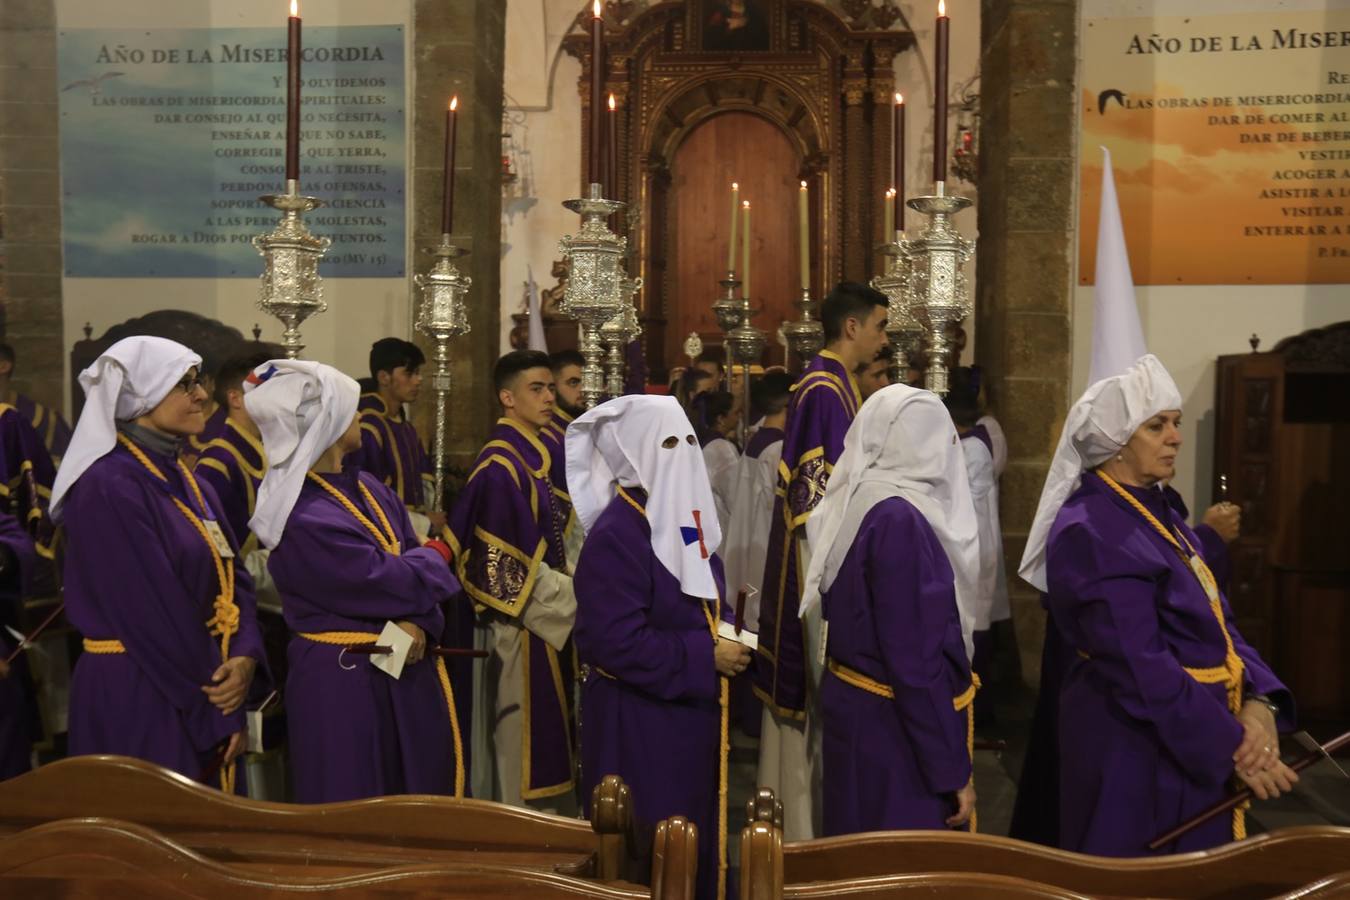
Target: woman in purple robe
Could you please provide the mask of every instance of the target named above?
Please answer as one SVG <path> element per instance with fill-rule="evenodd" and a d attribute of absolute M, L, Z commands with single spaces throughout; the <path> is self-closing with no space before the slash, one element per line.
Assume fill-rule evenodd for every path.
<path fill-rule="evenodd" d="M 1151 840 L 1227 796 L 1231 780 L 1248 785 L 1261 800 L 1289 790 L 1298 777 L 1279 759 L 1278 730 L 1292 728 L 1293 704 L 1290 694 L 1236 629 L 1230 610 L 1199 550 L 1200 542 L 1168 502 L 1159 485 L 1174 476 L 1179 437 L 1181 395 L 1161 363 L 1147 354 L 1124 373 L 1095 382 L 1070 411 L 1028 540 L 1020 574 L 1047 595 L 1047 604 L 1065 644 L 1071 648 L 1058 701 L 1060 847 L 1080 852 L 1113 856 L 1144 855 Z M 1184 834 L 1162 852 L 1196 851 L 1246 836 L 1242 808 Z"/>
<path fill-rule="evenodd" d="M 586 674 L 582 690 L 582 797 L 586 802 L 603 775 L 619 774 L 632 789 L 637 819 L 647 824 L 679 814 L 696 823 L 699 843 L 698 896 L 704 900 L 724 897 L 726 868 L 726 773 L 728 680 L 748 667 L 749 648 L 717 633 L 725 615 L 723 566 L 713 554 L 721 540 L 711 490 L 691 423 L 673 398 L 633 395 L 606 402 L 573 422 L 567 433 L 568 479 L 578 519 L 588 534 L 573 578 L 578 602 L 574 638 Z"/>
<path fill-rule="evenodd" d="M 930 392 L 895 384 L 875 392 L 851 425 L 824 497 L 806 527 L 814 552 L 803 591 L 803 615 L 820 603 L 826 627 L 827 659 L 821 689 L 823 720 L 824 835 L 895 829 L 939 829 L 973 824 L 975 797 L 972 773 L 973 699 L 978 683 L 972 676 L 964 635 L 971 620 L 958 611 L 957 572 L 965 579 L 979 567 L 978 524 L 956 431 L 942 402 Z"/>
<path fill-rule="evenodd" d="M 74 668 L 70 696 L 69 749 L 71 754 L 111 753 L 137 757 L 171 768 L 189 777 L 234 790 L 234 761 L 244 749 L 244 702 L 263 654 L 250 578 L 241 563 L 236 542 L 212 489 L 198 482 L 177 456 L 184 437 L 202 431 L 204 393 L 198 379 L 199 355 L 162 337 L 131 337 L 116 343 L 79 376 L 87 401 L 53 488 L 52 518 L 66 526 L 65 596 L 69 621 L 84 635 L 84 652 Z"/>
<path fill-rule="evenodd" d="M 440 636 L 444 624 L 440 604 L 460 589 L 449 568 L 450 548 L 441 541 L 419 539 L 400 496 L 369 473 L 342 470 L 342 458 L 361 444 L 357 383 L 331 367 L 311 362 L 277 359 L 256 370 L 246 383 L 245 406 L 261 431 L 269 463 L 250 524 L 262 545 L 272 549 L 269 564 L 291 632 L 286 689 L 288 739 L 294 796 L 298 802 L 329 802 L 400 793 L 464 795 L 466 781 L 457 710 L 444 659 L 428 656 L 426 635 Z M 402 672 L 393 675 L 373 665 L 381 656 L 358 654 L 364 645 L 372 644 L 390 621 L 413 638 Z"/>

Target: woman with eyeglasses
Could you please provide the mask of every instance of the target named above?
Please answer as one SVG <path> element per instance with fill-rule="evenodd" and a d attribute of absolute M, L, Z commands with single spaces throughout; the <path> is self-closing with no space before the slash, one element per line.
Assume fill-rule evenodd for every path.
<path fill-rule="evenodd" d="M 235 761 L 245 748 L 244 703 L 264 652 L 256 620 L 252 583 L 238 556 L 238 546 L 212 488 L 197 481 L 178 457 L 184 439 L 203 431 L 205 394 L 199 380 L 200 356 L 178 343 L 157 337 L 131 337 L 115 343 L 78 377 L 87 399 L 52 492 L 51 517 L 66 527 L 65 592 L 68 618 L 84 636 L 84 652 L 76 664 L 71 685 L 69 739 L 70 754 L 117 754 L 142 758 L 233 793 Z"/>

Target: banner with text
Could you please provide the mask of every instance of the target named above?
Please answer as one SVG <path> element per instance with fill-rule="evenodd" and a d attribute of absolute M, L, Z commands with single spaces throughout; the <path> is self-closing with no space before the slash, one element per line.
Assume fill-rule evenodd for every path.
<path fill-rule="evenodd" d="M 58 39 L 64 264 L 67 277 L 257 277 L 263 265 L 251 239 L 274 228 L 280 214 L 257 198 L 284 191 L 286 32 L 281 26 L 263 29 L 62 30 Z M 302 57 L 301 192 L 321 199 L 325 205 L 305 217 L 312 232 L 334 241 L 319 267 L 325 277 L 396 277 L 404 275 L 406 170 L 404 29 L 400 26 L 306 27 Z"/>
<path fill-rule="evenodd" d="M 1350 10 L 1276 11 L 1212 16 L 1084 19 L 1082 35 L 1082 114 L 1080 142 L 1080 281 L 1093 283 L 1103 145 L 1111 154 L 1134 278 L 1137 284 L 1293 284 L 1350 282 Z"/>

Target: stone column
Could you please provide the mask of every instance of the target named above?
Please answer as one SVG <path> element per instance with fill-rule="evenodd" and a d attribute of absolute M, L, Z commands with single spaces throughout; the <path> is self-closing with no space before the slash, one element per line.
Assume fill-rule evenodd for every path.
<path fill-rule="evenodd" d="M 505 25 L 505 4 L 458 0 L 415 0 L 412 48 L 416 94 L 413 100 L 411 182 L 408 189 L 413 207 L 415 257 L 409 260 L 409 269 L 423 273 L 432 259 L 420 250 L 439 244 L 445 107 L 450 95 L 458 93 L 462 103 L 459 121 L 454 235 L 456 243 L 472 252 L 458 263 L 473 280 L 468 299 L 471 333 L 452 342 L 453 376 L 446 454 L 451 465 L 467 469 L 479 450 L 499 412 L 491 383 L 491 368 L 498 355 L 500 301 L 501 181 L 501 134 Z M 420 433 L 429 437 L 434 426 L 433 392 L 425 388 L 414 412 Z M 414 339 L 432 355 L 420 333 Z"/>
<path fill-rule="evenodd" d="M 847 49 L 843 83 L 844 105 L 842 158 L 845 162 L 843 174 L 843 214 L 841 224 L 844 280 L 866 282 L 871 254 L 869 222 L 865 205 L 870 173 L 869 164 L 870 154 L 865 103 L 868 85 L 862 46 L 854 46 Z"/>
<path fill-rule="evenodd" d="M 981 11 L 981 115 L 979 153 L 979 252 L 977 257 L 976 360 L 987 368 L 993 409 L 1009 440 L 1009 463 L 1001 484 L 1001 514 L 1013 614 L 1023 670 L 1032 682 L 1038 679 L 1044 618 L 1037 594 L 1015 575 L 1051 457 L 1071 398 L 1071 336 L 1075 118 L 1075 52 L 1079 5 L 1073 0 L 983 0 Z"/>
<path fill-rule="evenodd" d="M 63 340 L 60 226 L 61 222 L 54 0 L 4 0 L 0 5 L 0 239 L 0 335 L 16 349 L 19 357 L 14 386 L 44 403 L 63 409 L 64 344 Z"/>

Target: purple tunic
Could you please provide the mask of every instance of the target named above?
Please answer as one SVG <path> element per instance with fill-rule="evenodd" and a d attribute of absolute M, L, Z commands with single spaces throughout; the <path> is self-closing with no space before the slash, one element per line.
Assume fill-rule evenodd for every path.
<path fill-rule="evenodd" d="M 14 405 L 20 413 L 31 425 L 42 441 L 54 464 L 58 466 L 68 447 L 72 432 L 71 428 L 58 411 L 35 401 L 23 394 L 17 394 Z"/>
<path fill-rule="evenodd" d="M 358 467 L 391 488 L 409 509 L 422 509 L 426 507 L 426 482 L 430 480 L 431 464 L 414 426 L 401 409 L 391 413 L 383 398 L 376 392 L 362 394 L 359 405 L 359 417 L 361 425 L 362 448 L 346 457 L 344 465 Z"/>
<path fill-rule="evenodd" d="M 228 420 L 228 407 L 218 406 L 206 420 L 205 427 L 201 433 L 187 437 L 187 448 L 193 455 L 200 455 L 215 440 L 223 434 Z"/>
<path fill-rule="evenodd" d="M 515 620 L 524 611 L 542 562 L 559 571 L 567 569 L 563 539 L 567 516 L 557 503 L 549 476 L 551 455 L 540 439 L 504 417 L 496 424 L 450 514 L 449 527 L 457 574 L 473 604 Z M 522 798 L 529 800 L 558 796 L 574 789 L 571 698 L 574 678 L 573 654 L 566 646 L 561 654 L 534 633 L 528 633 L 524 718 L 522 725 Z"/>
<path fill-rule="evenodd" d="M 835 354 L 825 349 L 814 357 L 795 387 L 789 407 L 764 576 L 764 595 L 761 602 L 759 642 L 754 668 L 755 692 L 779 717 L 804 718 L 806 706 L 806 676 L 802 630 L 798 616 L 801 572 L 796 538 L 824 493 L 830 472 L 843 448 L 844 436 L 862 401 L 855 379 Z"/>
<path fill-rule="evenodd" d="M 68 545 L 65 564 L 67 617 L 85 639 L 122 641 L 125 653 L 82 653 L 75 667 L 70 692 L 69 746 L 71 755 L 113 753 L 145 759 L 199 780 L 209 771 L 217 746 L 244 727 L 244 709 L 224 716 L 201 691 L 221 662 L 221 641 L 206 628 L 220 587 L 210 545 L 173 503 L 175 497 L 204 519 L 217 519 L 234 549 L 235 604 L 239 610 L 238 629 L 229 642 L 229 657 L 250 656 L 260 664 L 255 679 L 266 678 L 264 654 L 256 620 L 252 581 L 244 568 L 228 522 L 219 516 L 219 503 L 209 485 L 199 485 L 208 509 L 202 510 L 172 457 L 143 451 L 168 481 L 161 481 L 120 444 L 91 465 L 67 494 L 64 519 Z"/>
<path fill-rule="evenodd" d="M 709 900 L 721 895 L 726 836 L 724 679 L 715 670 L 709 603 L 682 594 L 678 580 L 665 569 L 650 548 L 651 531 L 642 508 L 646 495 L 635 487 L 614 498 L 596 521 L 583 546 L 575 578 L 577 609 L 575 637 L 580 659 L 591 670 L 583 686 L 582 797 L 588 807 L 593 788 L 606 774 L 619 774 L 631 788 L 637 820 L 647 826 L 674 815 L 684 815 L 698 826 L 698 897 Z M 719 592 L 724 590 L 722 567 L 715 555 L 713 566 Z"/>
<path fill-rule="evenodd" d="M 36 708 L 32 683 L 25 654 L 21 654 L 11 663 L 8 677 L 0 677 L 0 781 L 29 771 L 31 745 L 38 736 L 33 727 L 41 722 L 35 718 Z M 21 630 L 20 610 L 30 573 L 37 559 L 32 538 L 15 516 L 0 512 L 0 545 L 12 555 L 16 567 L 0 583 L 0 659 L 6 659 L 17 647 L 17 642 L 5 627 Z"/>
<path fill-rule="evenodd" d="M 335 498 L 308 478 L 288 520 L 281 540 L 269 557 L 269 570 L 282 597 L 286 622 L 296 635 L 291 639 L 286 694 L 288 736 L 295 801 L 309 803 L 338 801 L 401 793 L 454 794 L 459 758 L 447 702 L 433 656 L 405 667 L 397 681 L 371 664 L 368 657 L 342 653 L 341 647 L 302 636 L 330 632 L 380 633 L 388 621 L 407 621 L 422 628 L 433 645 L 443 626 L 440 604 L 459 589 L 443 557 L 432 548 L 421 547 L 400 499 L 370 474 L 349 472 L 322 476 L 379 527 L 379 519 L 356 487 L 359 476 L 385 514 L 402 549 L 394 556 Z"/>
<path fill-rule="evenodd" d="M 1016 839 L 1054 847 L 1059 845 L 1059 762 L 1058 739 L 1059 697 L 1065 669 L 1075 655 L 1055 625 L 1053 615 L 1047 611 L 1038 692 L 1008 835 Z M 1043 593 L 1041 599 L 1044 606 L 1047 598 Z"/>
<path fill-rule="evenodd" d="M 551 421 L 541 430 L 539 438 L 547 449 L 550 457 L 549 478 L 554 494 L 557 514 L 566 518 L 565 534 L 574 526 L 572 502 L 567 487 L 566 473 L 565 440 L 566 430 L 574 418 L 555 406 Z"/>
<path fill-rule="evenodd" d="M 972 776 L 968 730 L 968 702 L 972 680 L 961 633 L 952 571 L 943 547 L 922 515 L 906 500 L 895 498 L 880 502 L 868 512 L 830 590 L 821 597 L 828 628 L 829 671 L 822 681 L 824 791 L 824 836 L 894 829 L 942 829 L 956 808 L 951 795 L 966 785 Z M 837 663 L 892 690 L 891 699 L 844 681 L 833 666 Z"/>
<path fill-rule="evenodd" d="M 210 484 L 221 502 L 224 516 L 247 551 L 255 544 L 248 523 L 253 514 L 258 489 L 266 468 L 264 451 L 260 441 L 240 428 L 233 420 L 227 420 L 221 433 L 200 454 L 193 471 L 201 482 Z"/>
<path fill-rule="evenodd" d="M 1148 841 L 1223 798 L 1233 771 L 1232 755 L 1242 739 L 1242 728 L 1229 706 L 1228 688 L 1269 695 L 1281 706 L 1280 726 L 1292 726 L 1292 697 L 1237 630 L 1225 600 L 1220 599 L 1221 623 L 1190 566 L 1148 522 L 1095 474 L 1088 474 L 1057 516 L 1049 536 L 1047 555 L 1048 604 L 1068 645 L 1076 651 L 1065 672 L 1059 706 L 1060 794 L 1060 844 L 1064 849 L 1107 856 L 1145 856 Z M 1234 820 L 1225 814 L 1183 836 L 1163 852 L 1181 852 L 1214 847 L 1234 838 Z M 1161 522 L 1176 529 L 1193 548 L 1199 542 L 1156 489 L 1126 488 Z M 1225 630 L 1242 665 L 1241 683 L 1203 683 L 1183 668 L 1223 670 L 1226 658 Z"/>

